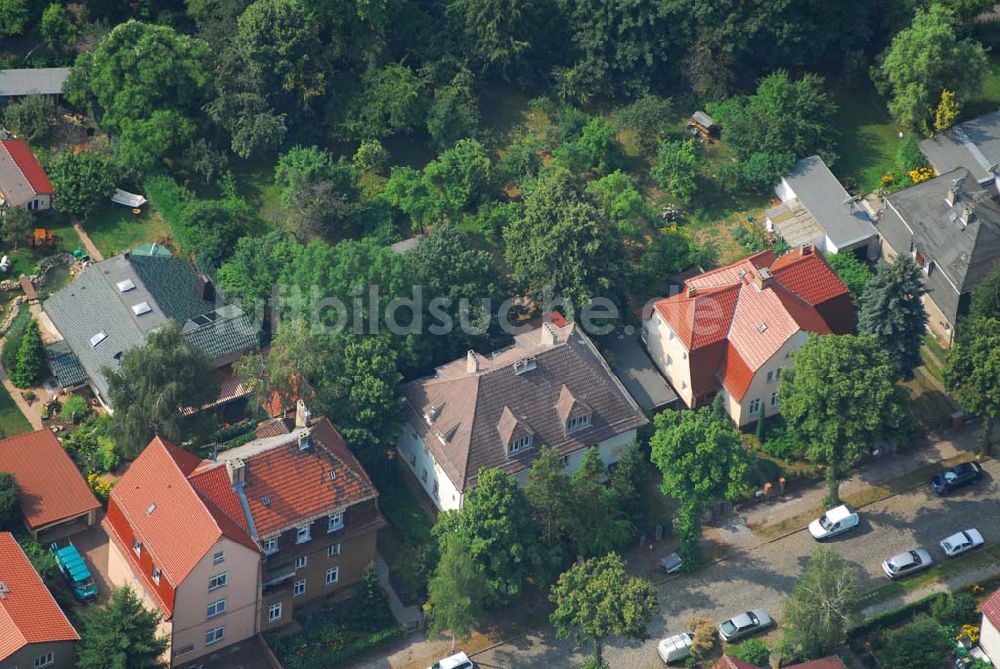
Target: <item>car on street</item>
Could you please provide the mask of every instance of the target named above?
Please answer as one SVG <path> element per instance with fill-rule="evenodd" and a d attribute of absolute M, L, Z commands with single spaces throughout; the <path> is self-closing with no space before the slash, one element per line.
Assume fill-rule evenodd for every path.
<path fill-rule="evenodd" d="M 460 652 L 435 662 L 429 669 L 474 669 L 475 665 L 465 652 Z"/>
<path fill-rule="evenodd" d="M 931 489 L 940 496 L 978 481 L 983 476 L 983 470 L 980 464 L 976 462 L 968 462 L 945 470 L 935 475 L 931 481 Z"/>
<path fill-rule="evenodd" d="M 887 559 L 882 562 L 882 568 L 889 578 L 893 579 L 907 576 L 929 567 L 933 564 L 933 560 L 928 552 L 920 547 L 894 556 Z"/>
<path fill-rule="evenodd" d="M 678 662 L 686 659 L 690 654 L 693 641 L 691 634 L 687 633 L 681 633 L 661 640 L 657 647 L 658 654 L 664 663 Z"/>
<path fill-rule="evenodd" d="M 940 545 L 947 557 L 955 557 L 980 546 L 985 542 L 979 530 L 972 528 L 952 535 L 940 541 Z"/>
<path fill-rule="evenodd" d="M 827 511 L 822 517 L 811 522 L 808 527 L 810 534 L 818 541 L 825 540 L 858 527 L 859 523 L 859 514 L 846 505 L 841 505 Z"/>
<path fill-rule="evenodd" d="M 762 609 L 754 609 L 754 610 L 738 614 L 720 624 L 719 633 L 722 641 L 729 642 L 740 639 L 770 627 L 773 623 L 771 617 Z"/>
<path fill-rule="evenodd" d="M 667 574 L 671 574 L 678 573 L 681 569 L 683 565 L 683 561 L 678 553 L 674 552 L 663 558 L 660 563 L 663 571 Z"/>

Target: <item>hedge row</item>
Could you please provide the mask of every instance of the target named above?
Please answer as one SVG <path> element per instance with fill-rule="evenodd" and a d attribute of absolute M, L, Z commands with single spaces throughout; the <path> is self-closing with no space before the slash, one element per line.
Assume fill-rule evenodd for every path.
<path fill-rule="evenodd" d="M 193 197 L 192 193 L 183 187 L 170 177 L 163 175 L 158 175 L 147 178 L 143 185 L 148 199 L 153 208 L 159 212 L 170 228 L 173 239 L 183 247 L 187 247 L 190 242 L 183 221 L 182 214 L 186 206 Z"/>
<path fill-rule="evenodd" d="M 924 613 L 929 611 L 934 602 L 946 598 L 949 593 L 935 593 L 900 607 L 872 617 L 851 630 L 849 636 L 853 639 L 869 634 L 878 629 L 885 629 L 910 618 L 919 613 Z"/>
<path fill-rule="evenodd" d="M 405 632 L 403 626 L 399 625 L 377 631 L 365 637 L 361 637 L 349 643 L 342 648 L 324 653 L 315 654 L 308 658 L 308 662 L 299 663 L 294 661 L 282 660 L 286 667 L 292 667 L 296 669 L 326 669 L 348 661 L 366 652 L 391 641 L 402 637 Z"/>

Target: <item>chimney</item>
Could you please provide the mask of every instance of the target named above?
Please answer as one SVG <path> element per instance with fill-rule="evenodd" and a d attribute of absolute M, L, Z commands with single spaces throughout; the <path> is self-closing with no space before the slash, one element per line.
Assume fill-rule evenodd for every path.
<path fill-rule="evenodd" d="M 130 256 L 130 250 L 126 250 L 122 252 L 122 256 L 124 260 L 129 260 Z"/>
<path fill-rule="evenodd" d="M 959 197 L 959 191 L 957 185 L 953 185 L 946 193 L 945 200 L 949 207 L 954 207 Z"/>
<path fill-rule="evenodd" d="M 548 323 L 543 323 L 540 329 L 541 341 L 541 346 L 553 346 L 556 342 L 556 337 L 553 327 Z"/>
<path fill-rule="evenodd" d="M 697 291 L 696 287 L 692 286 L 688 286 L 687 291 L 687 296 L 688 298 L 692 298 L 696 296 L 697 292 Z"/>
<path fill-rule="evenodd" d="M 771 282 L 772 276 L 768 267 L 761 267 L 756 271 L 754 278 L 754 283 L 757 290 L 760 291 L 764 289 Z"/>
<path fill-rule="evenodd" d="M 198 294 L 201 299 L 208 302 L 215 302 L 215 293 L 214 286 L 210 277 L 205 274 L 198 274 Z"/>
<path fill-rule="evenodd" d="M 804 256 L 810 255 L 814 252 L 814 248 L 812 244 L 804 244 L 801 248 L 801 255 Z"/>
<path fill-rule="evenodd" d="M 230 481 L 233 486 L 237 486 L 245 484 L 245 462 L 241 459 L 236 458 L 231 460 L 226 460 L 226 467 Z"/>
<path fill-rule="evenodd" d="M 296 402 L 295 425 L 295 429 L 308 427 L 311 415 L 303 400 L 299 400 Z"/>
<path fill-rule="evenodd" d="M 963 208 L 962 220 L 965 225 L 968 225 L 976 221 L 975 204 L 972 202 L 966 202 Z"/>
<path fill-rule="evenodd" d="M 478 357 L 474 350 L 467 350 L 466 365 L 466 370 L 468 374 L 474 374 L 478 372 L 479 368 L 479 364 Z"/>

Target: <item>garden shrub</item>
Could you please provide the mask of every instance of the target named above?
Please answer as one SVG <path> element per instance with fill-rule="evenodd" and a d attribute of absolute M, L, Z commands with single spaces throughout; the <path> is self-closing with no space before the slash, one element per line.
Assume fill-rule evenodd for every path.
<path fill-rule="evenodd" d="M 881 664 L 884 669 L 912 669 L 916 667 L 938 667 L 943 665 L 951 654 L 954 643 L 949 630 L 929 615 L 921 614 L 905 625 L 897 629 L 886 632 L 884 645 L 877 655 Z"/>
<path fill-rule="evenodd" d="M 41 378 L 47 366 L 42 343 L 38 326 L 34 320 L 30 320 L 18 347 L 16 361 L 10 376 L 11 381 L 17 388 L 27 388 L 36 384 Z"/>
<path fill-rule="evenodd" d="M 67 398 L 63 401 L 60 413 L 60 417 L 62 421 L 75 423 L 80 420 L 84 419 L 89 410 L 88 404 L 85 398 L 79 395 L 74 395 Z"/>
<path fill-rule="evenodd" d="M 184 188 L 169 176 L 157 175 L 147 179 L 143 185 L 150 204 L 159 212 L 170 228 L 172 236 L 183 246 L 187 246 L 188 241 L 184 235 L 183 213 L 187 205 L 194 196 L 191 192 Z"/>
<path fill-rule="evenodd" d="M 0 358 L 4 367 L 7 371 L 8 375 L 12 374 L 17 362 L 17 356 L 21 343 L 29 322 L 31 319 L 30 312 L 26 305 L 22 305 L 17 315 L 11 324 L 7 332 Z"/>
<path fill-rule="evenodd" d="M 768 666 L 770 659 L 770 650 L 766 644 L 760 639 L 755 638 L 733 645 L 727 646 L 726 653 L 731 656 L 757 666 Z"/>
<path fill-rule="evenodd" d="M 955 595 L 949 593 L 931 602 L 929 611 L 930 615 L 944 625 L 953 626 L 959 626 L 977 621 L 978 617 L 976 613 L 977 605 L 976 598 L 968 593 L 962 593 Z"/>

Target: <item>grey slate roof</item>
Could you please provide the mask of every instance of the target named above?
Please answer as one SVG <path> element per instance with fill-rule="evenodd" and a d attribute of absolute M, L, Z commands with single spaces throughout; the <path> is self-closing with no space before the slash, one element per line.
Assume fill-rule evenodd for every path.
<path fill-rule="evenodd" d="M 935 268 L 924 279 L 930 292 L 928 296 L 954 325 L 964 306 L 961 296 L 972 291 L 1000 263 L 1000 196 L 995 185 L 980 186 L 968 170 L 960 168 L 885 197 L 886 208 L 879 225 L 879 230 L 886 242 L 899 254 L 910 253 L 911 245 L 924 259 L 926 264 L 935 262 Z M 974 203 L 975 215 L 974 221 L 964 226 L 957 220 L 967 202 Z M 962 187 L 954 207 L 947 205 L 946 196 L 957 180 Z"/>
<path fill-rule="evenodd" d="M 649 422 L 586 335 L 572 323 L 559 328 L 544 324 L 555 335 L 549 344 L 542 343 L 543 330 L 537 329 L 516 336 L 514 345 L 490 356 L 476 356 L 479 369 L 470 373 L 466 359 L 456 360 L 437 369 L 435 376 L 415 381 L 404 386 L 408 420 L 460 491 L 473 487 L 480 468 L 500 467 L 512 473 L 528 468 L 542 445 L 550 446 L 565 454 L 587 447 L 643 425 Z M 591 426 L 567 435 L 559 415 L 560 398 L 571 394 L 577 405 L 592 409 Z M 501 431 L 511 432 L 509 412 L 525 431 L 534 435 L 533 447 L 508 458 Z M 520 374 L 515 373 L 515 363 L 533 359 L 535 367 Z M 425 415 L 434 417 L 429 424 Z"/>
<path fill-rule="evenodd" d="M 127 256 L 122 254 L 89 266 L 76 280 L 50 297 L 42 306 L 75 355 L 96 389 L 107 402 L 108 385 L 101 368 L 117 369 L 120 355 L 131 348 L 143 345 L 148 334 L 173 320 L 179 322 L 188 341 L 216 360 L 235 352 L 254 348 L 257 344 L 257 330 L 239 308 L 202 300 L 197 293 L 198 277 L 193 267 L 184 259 L 143 256 Z M 95 345 L 90 340 L 100 332 L 107 336 Z M 121 282 L 130 282 L 131 288 L 124 292 L 118 287 Z M 149 309 L 144 314 L 133 308 L 143 305 Z"/>
<path fill-rule="evenodd" d="M 845 248 L 872 237 L 875 233 L 872 223 L 866 212 L 853 200 L 829 169 L 820 156 L 814 155 L 800 160 L 785 178 L 801 204 L 807 209 L 836 247 Z"/>
<path fill-rule="evenodd" d="M 920 148 L 932 167 L 941 175 L 961 167 L 969 171 L 979 184 L 993 179 L 990 169 L 1000 163 L 1000 111 L 996 111 L 958 125 L 934 137 L 923 140 L 920 144 Z"/>
<path fill-rule="evenodd" d="M 710 129 L 715 127 L 714 119 L 704 111 L 695 111 L 692 115 L 692 119 L 698 123 L 703 127 L 707 129 Z"/>
<path fill-rule="evenodd" d="M 63 85 L 70 73 L 71 67 L 56 68 L 0 69 L 0 97 L 21 96 L 32 94 L 41 94 L 50 95 L 61 94 Z"/>

